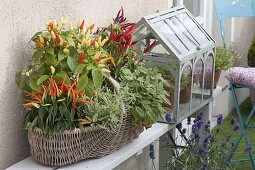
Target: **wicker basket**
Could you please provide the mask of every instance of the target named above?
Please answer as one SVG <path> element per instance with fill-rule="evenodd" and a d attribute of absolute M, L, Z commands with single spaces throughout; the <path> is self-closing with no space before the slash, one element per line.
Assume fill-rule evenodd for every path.
<path fill-rule="evenodd" d="M 72 131 L 66 131 L 62 133 L 58 133 L 48 138 L 44 137 L 41 129 L 28 129 L 28 138 L 30 145 L 30 150 L 33 158 L 38 162 L 42 164 L 54 166 L 61 166 L 77 162 L 84 159 L 93 158 L 99 158 L 115 151 L 130 142 L 135 138 L 137 138 L 144 129 L 142 125 L 136 127 L 132 127 L 131 122 L 131 113 L 126 114 L 124 112 L 118 125 L 114 130 L 110 131 L 102 128 L 96 127 L 87 127 L 83 133 L 80 129 L 75 129 Z M 110 82 L 113 83 L 114 87 L 117 87 L 114 80 L 110 78 Z"/>

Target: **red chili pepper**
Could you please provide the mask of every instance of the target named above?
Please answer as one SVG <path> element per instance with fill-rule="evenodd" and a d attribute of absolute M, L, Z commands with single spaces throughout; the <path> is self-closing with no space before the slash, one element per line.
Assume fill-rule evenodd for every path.
<path fill-rule="evenodd" d="M 125 46 L 130 46 L 132 43 L 132 37 L 129 37 L 126 41 Z"/>
<path fill-rule="evenodd" d="M 83 30 L 85 21 L 83 20 L 80 26 L 80 29 Z"/>
<path fill-rule="evenodd" d="M 60 44 L 61 39 L 60 38 L 56 31 L 54 29 L 54 33 L 56 37 L 56 41 Z"/>
<path fill-rule="evenodd" d="M 94 46 L 95 44 L 95 40 L 91 42 L 90 45 L 90 46 Z"/>
<path fill-rule="evenodd" d="M 55 51 L 56 47 L 55 44 L 54 46 L 53 44 L 52 47 Z"/>
<path fill-rule="evenodd" d="M 84 62 L 84 58 L 85 58 L 84 54 L 82 53 L 79 58 L 78 61 L 79 65 L 80 64 Z"/>
<path fill-rule="evenodd" d="M 111 28 L 110 39 L 112 39 L 113 41 L 114 35 L 113 24 L 111 24 Z"/>
<path fill-rule="evenodd" d="M 132 24 L 129 28 L 125 33 L 126 38 L 127 37 L 129 36 L 133 33 L 135 26 L 135 24 Z"/>
<path fill-rule="evenodd" d="M 154 40 L 151 44 L 146 47 L 143 52 L 144 53 L 148 52 L 156 43 L 158 41 Z"/>
<path fill-rule="evenodd" d="M 102 60 L 99 56 L 98 58 L 96 58 L 97 63 L 98 62 Z"/>

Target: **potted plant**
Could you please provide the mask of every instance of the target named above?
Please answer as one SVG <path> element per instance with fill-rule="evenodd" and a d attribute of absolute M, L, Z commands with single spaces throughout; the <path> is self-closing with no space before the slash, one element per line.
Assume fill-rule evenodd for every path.
<path fill-rule="evenodd" d="M 76 162 L 82 159 L 100 157 L 111 153 L 139 135 L 144 127 L 149 128 L 165 110 L 161 107 L 163 102 L 168 102 L 165 96 L 165 92 L 163 87 L 165 82 L 161 75 L 156 68 L 145 68 L 143 63 L 137 61 L 133 48 L 132 33 L 134 30 L 134 23 L 128 23 L 124 16 L 123 9 L 121 9 L 111 25 L 106 28 L 100 28 L 95 32 L 93 32 L 94 24 L 85 28 L 85 20 L 79 21 L 75 29 L 71 25 L 67 28 L 67 21 L 62 19 L 57 23 L 55 19 L 49 22 L 46 29 L 35 34 L 31 39 L 35 44 L 35 50 L 31 60 L 31 64 L 27 68 L 16 75 L 16 79 L 19 86 L 25 94 L 25 102 L 23 105 L 27 110 L 27 114 L 25 122 L 25 126 L 28 130 L 28 137 L 32 155 L 37 162 L 44 164 L 55 166 L 60 166 Z M 147 80 L 141 83 L 136 82 L 136 81 Z M 143 94 L 139 94 L 142 90 Z"/>
<path fill-rule="evenodd" d="M 188 103 L 190 101 L 191 97 L 191 79 L 190 75 L 186 74 L 183 74 L 181 78 L 180 91 L 180 97 L 179 102 L 182 104 Z M 164 77 L 168 83 L 170 85 L 166 86 L 165 87 L 166 91 L 170 94 L 166 95 L 170 102 L 170 105 L 166 104 L 164 105 L 172 109 L 174 106 L 174 94 L 175 82 L 174 78 L 171 74 L 170 72 L 166 71 L 164 73 Z"/>
<path fill-rule="evenodd" d="M 226 70 L 233 65 L 235 59 L 239 59 L 240 58 L 240 54 L 238 53 L 237 52 L 233 44 L 229 44 L 231 45 L 227 48 L 222 47 L 224 46 L 220 46 L 216 47 L 215 67 L 214 80 L 214 88 L 216 88 L 219 80 L 220 76 L 222 70 Z M 206 89 L 210 89 L 211 87 L 211 80 L 212 74 L 211 69 L 211 64 L 208 64 L 207 62 L 208 67 L 206 68 L 205 69 L 205 79 L 204 88 Z M 200 86 L 202 86 L 202 76 L 200 76 Z M 209 62 L 214 62 L 212 61 L 206 61 Z"/>
<path fill-rule="evenodd" d="M 251 67 L 255 67 L 255 38 L 254 38 L 250 47 L 248 51 L 248 57 L 247 55 L 248 62 L 248 66 Z M 251 99 L 252 103 L 255 103 L 255 90 L 251 88 L 250 87 L 250 91 Z"/>

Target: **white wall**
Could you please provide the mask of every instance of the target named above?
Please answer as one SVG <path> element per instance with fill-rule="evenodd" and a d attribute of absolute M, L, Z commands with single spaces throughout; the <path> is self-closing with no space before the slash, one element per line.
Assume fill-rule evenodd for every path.
<path fill-rule="evenodd" d="M 22 95 L 15 82 L 15 73 L 25 67 L 32 53 L 31 45 L 28 43 L 33 34 L 45 28 L 45 22 L 53 18 L 59 18 L 62 16 L 69 16 L 71 20 L 76 22 L 78 19 L 83 18 L 89 23 L 93 22 L 97 25 L 104 25 L 108 24 L 118 11 L 121 6 L 124 7 L 126 15 L 130 21 L 137 21 L 143 16 L 159 10 L 167 9 L 168 0 L 108 0 L 106 1 L 98 0 L 28 0 L 18 1 L 12 0 L 0 0 L 0 28 L 1 32 L 0 45 L 0 78 L 0 169 L 3 169 L 23 159 L 29 155 L 29 150 L 26 132 L 23 128 L 23 121 L 25 113 L 21 106 L 22 102 Z"/>

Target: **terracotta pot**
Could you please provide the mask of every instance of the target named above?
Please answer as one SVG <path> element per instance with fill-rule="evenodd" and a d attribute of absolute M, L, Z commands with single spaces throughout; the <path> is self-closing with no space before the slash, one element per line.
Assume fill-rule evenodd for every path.
<path fill-rule="evenodd" d="M 190 85 L 188 85 L 188 86 L 181 90 L 180 93 L 180 102 L 181 104 L 188 103 L 190 100 L 191 96 L 191 92 Z"/>
<path fill-rule="evenodd" d="M 211 72 L 206 72 L 205 75 L 204 89 L 211 89 L 212 79 L 212 77 Z M 216 70 L 214 74 L 214 89 L 217 87 L 219 79 L 221 74 L 221 70 Z M 200 76 L 199 80 L 200 86 L 202 89 L 202 85 L 203 79 L 202 81 L 202 76 Z"/>
<path fill-rule="evenodd" d="M 221 74 L 221 70 L 216 70 L 214 76 L 214 89 L 217 87 L 219 79 Z"/>
<path fill-rule="evenodd" d="M 169 99 L 170 103 L 170 105 L 165 103 L 162 105 L 165 107 L 169 107 L 167 108 L 173 109 L 174 105 L 174 96 L 173 91 L 172 94 L 171 92 L 169 96 L 166 97 Z"/>

